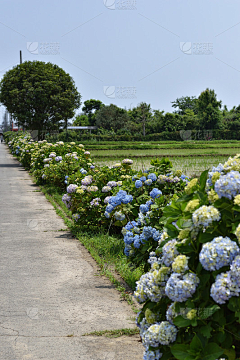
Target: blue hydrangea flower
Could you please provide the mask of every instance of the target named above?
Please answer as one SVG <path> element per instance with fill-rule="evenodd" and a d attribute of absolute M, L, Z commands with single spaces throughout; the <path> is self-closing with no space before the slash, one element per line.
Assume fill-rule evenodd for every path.
<path fill-rule="evenodd" d="M 69 208 L 71 207 L 71 196 L 67 194 L 64 194 L 62 198 L 63 203 Z"/>
<path fill-rule="evenodd" d="M 204 244 L 201 251 L 199 255 L 199 260 L 205 270 L 212 271 L 218 270 L 223 267 L 231 264 L 234 259 L 240 252 L 240 250 L 236 242 L 232 241 L 230 238 L 221 236 L 215 238 L 210 242 Z"/>
<path fill-rule="evenodd" d="M 109 181 L 107 184 L 108 187 L 109 185 L 112 189 L 112 187 L 116 187 L 117 186 L 117 182 L 115 181 Z"/>
<path fill-rule="evenodd" d="M 56 156 L 55 159 L 55 161 L 60 162 L 58 161 L 62 161 L 62 157 L 60 156 Z"/>
<path fill-rule="evenodd" d="M 87 174 L 87 171 L 83 168 L 81 168 L 80 171 L 82 174 Z"/>
<path fill-rule="evenodd" d="M 67 192 L 70 193 L 75 193 L 77 188 L 78 188 L 78 185 L 72 184 L 70 184 L 67 188 Z"/>
<path fill-rule="evenodd" d="M 106 211 L 105 212 L 104 214 L 106 218 L 110 218 L 110 213 Z"/>
<path fill-rule="evenodd" d="M 120 211 L 116 212 L 114 214 L 115 219 L 119 221 L 123 221 L 125 219 L 125 215 Z"/>
<path fill-rule="evenodd" d="M 76 213 L 77 214 L 73 214 L 72 217 L 76 222 L 80 219 L 80 215 Z"/>
<path fill-rule="evenodd" d="M 127 231 L 125 235 L 124 236 L 124 241 L 125 245 L 128 244 L 126 245 L 130 245 L 132 244 L 134 240 L 134 236 L 132 232 L 131 231 Z"/>
<path fill-rule="evenodd" d="M 102 189 L 103 194 L 104 193 L 109 192 L 111 191 L 111 187 L 109 186 L 104 186 Z"/>
<path fill-rule="evenodd" d="M 166 282 L 169 278 L 169 275 L 170 269 L 165 267 L 155 271 L 151 271 L 141 276 L 140 280 L 136 282 L 136 289 L 134 293 L 134 296 L 139 303 L 145 302 L 148 298 L 149 299 L 153 302 L 159 302 L 164 295 L 165 297 L 165 288 Z"/>
<path fill-rule="evenodd" d="M 161 359 L 163 354 L 158 350 L 154 351 L 150 350 L 147 349 L 144 354 L 143 356 L 143 360 L 157 360 Z"/>
<path fill-rule="evenodd" d="M 153 182 L 157 180 L 157 177 L 155 173 L 150 173 L 147 177 L 147 178 L 152 180 Z"/>
<path fill-rule="evenodd" d="M 236 256 L 232 263 L 230 267 L 230 272 L 231 278 L 237 285 L 240 289 L 240 255 Z"/>
<path fill-rule="evenodd" d="M 150 209 L 150 207 L 146 204 L 141 204 L 139 208 L 140 212 L 144 213 L 143 214 L 148 212 Z"/>
<path fill-rule="evenodd" d="M 153 182 L 152 179 L 147 179 L 144 184 L 150 186 L 152 183 Z"/>
<path fill-rule="evenodd" d="M 173 273 L 168 280 L 166 285 L 165 292 L 168 297 L 173 301 L 180 302 L 184 302 L 194 294 L 200 281 L 196 274 L 192 273 L 188 273 L 184 275 L 183 274 Z"/>
<path fill-rule="evenodd" d="M 130 256 L 130 252 L 132 249 L 131 245 L 126 244 L 124 249 L 124 253 L 126 256 Z"/>
<path fill-rule="evenodd" d="M 177 334 L 177 328 L 173 325 L 171 324 L 167 321 L 162 321 L 164 322 L 154 324 L 149 327 L 147 331 L 143 333 L 143 338 L 142 338 L 144 346 L 148 346 L 157 347 L 160 345 L 158 344 L 164 345 L 168 345 L 176 340 Z"/>
<path fill-rule="evenodd" d="M 219 198 L 225 197 L 231 200 L 233 198 L 238 194 L 240 194 L 240 173 L 237 171 L 231 171 L 225 175 L 221 175 L 219 179 L 215 182 L 214 189 L 217 194 L 218 194 Z"/>
<path fill-rule="evenodd" d="M 135 185 L 135 186 L 137 189 L 143 186 L 143 184 L 141 180 L 136 180 Z"/>
<path fill-rule="evenodd" d="M 155 188 L 150 192 L 150 196 L 154 199 L 160 197 L 162 195 L 162 191 L 156 188 Z"/>
<path fill-rule="evenodd" d="M 211 287 L 210 294 L 214 301 L 219 304 L 223 304 L 227 301 L 233 296 L 239 296 L 240 289 L 239 288 L 235 282 L 231 279 L 230 272 L 226 272 L 228 273 L 222 273 L 218 275 L 217 276 L 214 283 L 213 283 Z"/>
<path fill-rule="evenodd" d="M 107 213 L 111 213 L 114 209 L 114 206 L 113 206 L 109 203 L 106 208 L 105 210 Z"/>
<path fill-rule="evenodd" d="M 134 221 L 130 221 L 132 222 L 128 222 L 125 226 L 126 231 L 127 230 L 131 230 L 133 227 L 137 225 L 138 224 Z"/>
<path fill-rule="evenodd" d="M 143 182 L 147 181 L 146 180 L 146 177 L 144 176 L 143 176 L 139 179 Z"/>
<path fill-rule="evenodd" d="M 162 249 L 162 259 L 163 263 L 167 266 L 170 266 L 179 253 L 177 250 L 176 246 L 177 242 L 176 239 L 172 239 L 165 244 Z"/>
<path fill-rule="evenodd" d="M 220 163 L 217 167 L 213 167 L 211 171 L 208 172 L 208 177 L 206 185 L 207 185 L 207 188 L 211 187 L 213 185 L 212 181 L 212 177 L 215 172 L 218 172 L 223 175 L 224 173 L 224 168 L 223 164 Z"/>
<path fill-rule="evenodd" d="M 122 202 L 123 204 L 127 204 L 133 201 L 133 196 L 131 195 L 126 195 L 126 196 L 122 198 Z"/>
<path fill-rule="evenodd" d="M 139 235 L 135 235 L 133 241 L 134 241 L 133 244 L 135 248 L 140 248 L 141 245 Z"/>

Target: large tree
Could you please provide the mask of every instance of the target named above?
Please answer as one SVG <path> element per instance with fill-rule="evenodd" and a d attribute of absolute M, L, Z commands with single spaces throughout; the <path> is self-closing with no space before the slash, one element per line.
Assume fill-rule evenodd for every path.
<path fill-rule="evenodd" d="M 136 108 L 132 108 L 134 109 L 128 111 L 128 114 L 131 120 L 139 124 L 140 123 L 142 124 L 142 128 L 143 136 L 145 136 L 146 130 L 146 123 L 152 119 L 151 105 L 143 102 L 141 102 Z"/>
<path fill-rule="evenodd" d="M 103 107 L 104 105 L 100 100 L 90 99 L 91 100 L 86 100 L 82 109 L 84 113 L 84 114 L 88 116 L 89 124 L 92 126 L 94 126 L 96 121 L 96 117 L 97 111 L 101 109 L 102 105 Z"/>
<path fill-rule="evenodd" d="M 51 63 L 46 63 L 39 61 L 28 61 L 18 65 L 6 73 L 0 83 L 0 101 L 12 115 L 18 124 L 23 126 L 27 129 L 40 130 L 58 129 L 61 122 L 67 124 L 67 120 L 74 116 L 74 110 L 79 108 L 81 96 L 78 92 L 74 82 L 70 75 L 58 66 Z"/>
<path fill-rule="evenodd" d="M 197 101 L 198 101 L 194 96 L 190 97 L 189 96 L 185 96 L 185 97 L 178 98 L 174 101 L 170 103 L 174 104 L 171 106 L 178 110 L 175 110 L 174 113 L 181 115 L 185 115 L 187 110 L 191 110 L 195 113 L 193 114 L 197 114 L 198 110 L 197 105 Z"/>
<path fill-rule="evenodd" d="M 206 130 L 219 128 L 221 120 L 221 110 L 220 112 L 221 105 L 221 101 L 217 101 L 217 96 L 213 90 L 207 88 L 206 90 L 201 93 L 198 99 L 197 106 L 198 106 L 198 110 L 199 124 L 201 129 L 206 129 Z"/>
<path fill-rule="evenodd" d="M 80 115 L 77 115 L 73 122 L 73 125 L 76 126 L 89 126 L 89 120 L 87 115 L 83 114 L 78 114 Z"/>
<path fill-rule="evenodd" d="M 113 130 L 116 132 L 117 130 L 124 129 L 126 128 L 128 124 L 129 118 L 128 114 L 126 110 L 120 108 L 113 104 L 108 105 L 110 106 L 102 106 L 100 110 L 99 109 L 96 115 L 96 126 L 100 128 L 103 128 L 107 130 Z"/>

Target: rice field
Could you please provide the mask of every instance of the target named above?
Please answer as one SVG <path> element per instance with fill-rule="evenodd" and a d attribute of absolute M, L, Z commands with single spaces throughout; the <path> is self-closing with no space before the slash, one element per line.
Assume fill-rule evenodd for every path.
<path fill-rule="evenodd" d="M 149 168 L 151 160 L 156 157 L 168 157 L 173 165 L 173 170 L 181 169 L 188 176 L 198 175 L 203 171 L 226 161 L 231 156 L 233 156 L 240 152 L 240 142 L 219 142 L 215 143 L 203 142 L 197 144 L 169 143 L 155 144 L 151 143 L 148 148 L 141 149 L 141 145 L 142 144 L 133 145 L 127 143 L 121 144 L 108 144 L 91 145 L 85 147 L 91 152 L 91 156 L 94 162 L 99 165 L 106 165 L 111 166 L 125 158 L 129 158 L 133 160 L 133 169 L 142 170 Z M 133 148 L 124 149 L 123 147 L 131 145 Z M 146 142 L 142 145 L 146 147 Z M 139 150 L 135 147 L 140 147 Z"/>

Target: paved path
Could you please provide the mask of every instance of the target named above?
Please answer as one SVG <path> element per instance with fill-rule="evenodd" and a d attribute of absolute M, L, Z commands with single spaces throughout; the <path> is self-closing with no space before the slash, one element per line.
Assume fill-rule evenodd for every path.
<path fill-rule="evenodd" d="M 142 360 L 143 349 L 138 336 L 113 339 L 81 335 L 97 330 L 128 328 L 134 328 L 134 321 L 129 319 L 135 316 L 127 303 L 121 301 L 118 293 L 107 279 L 97 276 L 97 266 L 83 246 L 67 231 L 62 219 L 56 215 L 55 210 L 38 188 L 31 180 L 30 176 L 8 152 L 6 145 L 0 143 L 0 360 L 136 360 Z"/>

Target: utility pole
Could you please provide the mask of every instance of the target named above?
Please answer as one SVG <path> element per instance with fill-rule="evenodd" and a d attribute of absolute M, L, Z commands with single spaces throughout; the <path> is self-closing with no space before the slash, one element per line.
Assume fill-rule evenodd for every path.
<path fill-rule="evenodd" d="M 20 49 L 20 64 L 22 64 L 22 52 Z M 23 133 L 25 130 L 24 125 L 23 127 Z M 19 130 L 19 122 L 18 124 L 18 132 Z"/>

